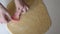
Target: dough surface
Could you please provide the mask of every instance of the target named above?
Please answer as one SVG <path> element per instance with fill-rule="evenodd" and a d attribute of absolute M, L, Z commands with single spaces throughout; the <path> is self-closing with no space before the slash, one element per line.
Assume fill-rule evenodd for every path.
<path fill-rule="evenodd" d="M 15 22 L 11 21 L 8 23 L 8 27 L 13 34 L 44 34 L 49 28 L 51 24 L 50 18 L 48 14 L 47 10 L 43 2 L 41 1 L 43 0 L 26 0 L 27 4 L 30 6 L 30 10 L 29 8 L 28 12 L 21 16 L 20 21 L 13 23 Z M 9 12 L 11 15 L 12 16 L 15 11 L 15 8 L 13 0 L 7 7 L 10 12 Z"/>

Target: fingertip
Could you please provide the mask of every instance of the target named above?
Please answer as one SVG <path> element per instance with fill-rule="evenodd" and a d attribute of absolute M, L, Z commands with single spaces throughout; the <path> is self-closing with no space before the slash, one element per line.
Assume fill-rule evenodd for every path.
<path fill-rule="evenodd" d="M 22 14 L 25 14 L 27 10 L 25 9 L 27 8 L 23 8 L 22 12 L 23 10 Z"/>
<path fill-rule="evenodd" d="M 27 11 L 29 8 L 30 7 L 26 7 Z"/>

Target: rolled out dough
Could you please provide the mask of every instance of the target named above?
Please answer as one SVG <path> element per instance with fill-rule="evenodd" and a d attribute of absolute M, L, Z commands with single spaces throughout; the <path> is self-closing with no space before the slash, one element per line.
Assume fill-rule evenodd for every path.
<path fill-rule="evenodd" d="M 44 34 L 49 28 L 51 24 L 50 18 L 48 14 L 47 10 L 43 2 L 41 1 L 43 0 L 26 0 L 27 4 L 31 7 L 30 8 L 27 13 L 23 14 L 20 19 L 20 21 L 14 23 L 14 21 L 10 21 L 8 24 L 8 27 L 13 34 Z M 10 12 L 8 12 L 12 15 L 11 16 L 15 13 L 15 6 L 13 1 L 10 3 L 9 3 L 7 7 Z"/>

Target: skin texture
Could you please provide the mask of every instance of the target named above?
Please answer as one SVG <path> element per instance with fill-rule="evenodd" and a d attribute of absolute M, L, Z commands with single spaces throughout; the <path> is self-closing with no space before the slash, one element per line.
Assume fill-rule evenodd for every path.
<path fill-rule="evenodd" d="M 9 11 L 0 3 L 0 14 L 1 16 L 0 16 L 0 21 L 1 23 L 7 23 L 8 21 L 5 19 L 5 17 L 9 17 L 7 18 L 8 20 L 12 20 L 13 19 L 13 20 L 20 20 L 20 16 L 21 16 L 21 14 L 24 14 L 28 9 L 27 5 L 26 5 L 23 3 L 23 0 L 14 0 L 15 6 L 16 7 L 16 11 L 12 17 L 12 19 L 11 16 L 9 15 L 9 13 L 8 13 Z M 22 12 L 23 11 L 23 12 Z M 2 20 L 1 20 L 2 19 Z M 1 21 L 2 21 L 2 22 Z"/>
<path fill-rule="evenodd" d="M 11 18 L 8 12 L 7 13 L 7 9 L 5 9 L 5 8 L 0 2 L 0 23 L 7 23 L 8 22 L 5 18 L 7 15 L 9 21 L 10 19 L 11 21 Z"/>
<path fill-rule="evenodd" d="M 30 9 L 26 13 L 21 15 L 20 20 L 18 22 L 15 22 L 15 21 L 11 21 L 8 23 L 8 27 L 9 29 L 13 34 L 44 34 L 45 32 L 47 32 L 48 29 L 48 30 L 51 24 L 50 18 L 48 14 L 46 7 L 42 1 L 42 0 L 25 0 L 25 1 L 30 6 Z M 10 10 L 13 11 L 10 13 L 12 15 L 14 12 L 16 8 L 14 7 L 15 5 L 14 5 L 14 1 L 11 1 L 11 3 L 8 4 L 8 10 Z M 13 8 L 11 9 L 11 8 Z M 13 9 L 13 10 L 12 10 Z M 13 13 L 12 13 L 13 12 Z"/>
<path fill-rule="evenodd" d="M 19 20 L 21 15 L 22 14 L 26 13 L 27 9 L 28 11 L 28 6 L 25 4 L 23 0 L 14 0 L 15 4 L 16 10 L 15 14 L 12 16 L 12 19 L 17 20 Z"/>

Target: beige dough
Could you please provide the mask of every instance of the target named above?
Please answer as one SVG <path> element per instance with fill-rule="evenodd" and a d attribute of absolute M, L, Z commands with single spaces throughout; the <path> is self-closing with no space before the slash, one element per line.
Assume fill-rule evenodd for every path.
<path fill-rule="evenodd" d="M 8 27 L 10 31 L 14 34 L 44 34 L 49 28 L 51 24 L 50 18 L 48 14 L 47 10 L 43 2 L 41 1 L 43 0 L 26 0 L 27 4 L 30 6 L 30 10 L 29 8 L 28 12 L 21 16 L 20 21 L 16 22 L 13 21 L 13 20 L 8 23 Z M 14 14 L 15 10 L 14 2 L 12 1 L 7 7 L 10 12 L 9 12 L 12 16 Z"/>

